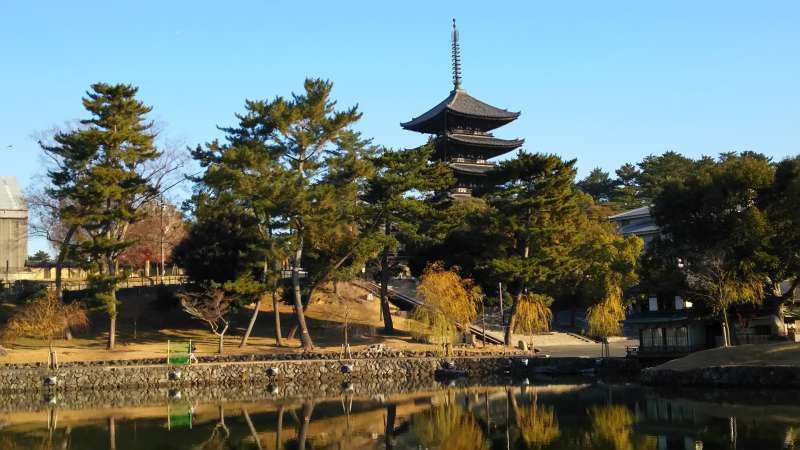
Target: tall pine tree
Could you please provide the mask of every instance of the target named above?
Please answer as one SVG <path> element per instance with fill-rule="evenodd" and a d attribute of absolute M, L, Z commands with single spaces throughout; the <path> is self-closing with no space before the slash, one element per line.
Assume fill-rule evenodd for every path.
<path fill-rule="evenodd" d="M 92 85 L 82 103 L 92 117 L 81 121 L 82 128 L 55 135 L 55 144 L 44 149 L 61 161 L 58 167 L 48 173 L 53 185 L 52 195 L 60 201 L 62 221 L 73 227 L 80 227 L 84 235 L 76 251 L 90 263 L 92 290 L 109 317 L 108 349 L 115 347 L 117 307 L 116 293 L 118 284 L 127 275 L 120 270 L 118 258 L 121 252 L 133 243 L 126 236 L 129 225 L 141 219 L 140 206 L 158 191 L 143 173 L 148 162 L 159 157 L 160 153 L 155 146 L 153 124 L 145 118 L 151 109 L 136 98 L 137 88 L 131 85 L 98 83 Z"/>
<path fill-rule="evenodd" d="M 504 280 L 515 299 L 505 333 L 506 345 L 510 344 L 520 303 L 530 297 L 524 294 L 548 294 L 556 290 L 559 281 L 565 279 L 578 268 L 578 262 L 573 256 L 573 251 L 577 244 L 578 231 L 583 218 L 577 202 L 578 198 L 574 183 L 575 174 L 574 161 L 564 161 L 553 155 L 530 154 L 521 151 L 517 158 L 501 162 L 498 168 L 490 174 L 491 189 L 486 198 L 493 210 L 491 226 L 500 237 L 495 256 L 487 263 L 498 279 Z"/>
<path fill-rule="evenodd" d="M 304 349 L 313 350 L 313 342 L 306 323 L 304 310 L 315 288 L 357 261 L 363 252 L 353 214 L 357 209 L 354 187 L 365 175 L 366 168 L 359 165 L 369 145 L 349 129 L 361 116 L 356 107 L 336 111 L 336 102 L 330 99 L 332 83 L 317 79 L 306 79 L 304 91 L 289 98 L 278 97 L 270 101 L 246 101 L 246 113 L 237 116 L 239 120 L 238 126 L 223 129 L 227 136 L 224 143 L 214 142 L 195 151 L 193 156 L 208 168 L 200 183 L 216 193 L 226 192 L 257 219 L 263 237 L 262 247 L 273 261 L 284 258 L 289 262 L 291 277 L 291 295 Z M 266 263 L 265 273 L 275 267 Z"/>
<path fill-rule="evenodd" d="M 376 228 L 383 232 L 384 243 L 378 263 L 379 268 L 380 302 L 385 332 L 391 334 L 394 330 L 388 300 L 388 283 L 395 268 L 391 256 L 402 244 L 420 243 L 432 240 L 421 228 L 423 218 L 432 215 L 431 203 L 423 201 L 435 192 L 446 188 L 452 185 L 452 172 L 444 163 L 431 163 L 430 158 L 433 148 L 428 145 L 409 150 L 396 150 L 386 149 L 373 160 L 377 173 L 367 184 L 363 197 L 368 206 L 365 211 L 365 217 L 369 227 Z"/>

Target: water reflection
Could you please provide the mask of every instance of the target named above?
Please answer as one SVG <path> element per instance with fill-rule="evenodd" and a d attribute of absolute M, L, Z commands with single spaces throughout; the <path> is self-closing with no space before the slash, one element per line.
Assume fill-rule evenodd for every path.
<path fill-rule="evenodd" d="M 476 417 L 456 402 L 456 393 L 451 391 L 446 394 L 431 398 L 432 407 L 421 413 L 414 415 L 412 420 L 411 431 L 419 441 L 422 447 L 432 450 L 436 449 L 469 450 L 488 450 L 489 446 L 484 432 Z"/>
<path fill-rule="evenodd" d="M 153 449 L 366 450 L 495 450 L 528 449 L 631 450 L 800 449 L 800 408 L 797 396 L 784 392 L 772 396 L 756 393 L 745 399 L 742 392 L 721 392 L 722 398 L 703 398 L 716 391 L 701 391 L 662 394 L 630 385 L 553 384 L 533 386 L 460 386 L 398 394 L 360 395 L 357 389 L 347 389 L 335 397 L 282 398 L 267 394 L 258 400 L 213 402 L 193 400 L 191 394 L 164 396 L 164 401 L 146 405 L 78 409 L 46 402 L 0 413 L 0 449 Z"/>
<path fill-rule="evenodd" d="M 530 396 L 531 405 L 519 407 L 515 396 L 512 396 L 512 402 L 516 419 L 516 425 L 524 442 L 529 449 L 541 449 L 545 448 L 561 435 L 561 433 L 554 408 L 550 406 L 538 405 L 538 397 L 535 393 Z"/>
<path fill-rule="evenodd" d="M 657 450 L 657 438 L 652 436 L 644 436 L 635 434 L 633 429 L 634 421 L 634 416 L 631 410 L 623 405 L 598 405 L 589 408 L 588 413 L 591 420 L 591 431 L 587 434 L 585 447 L 590 448 L 608 450 Z"/>

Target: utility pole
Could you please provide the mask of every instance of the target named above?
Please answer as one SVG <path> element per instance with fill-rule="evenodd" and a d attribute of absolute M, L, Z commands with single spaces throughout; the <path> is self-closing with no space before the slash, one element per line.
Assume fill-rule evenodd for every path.
<path fill-rule="evenodd" d="M 160 279 L 162 286 L 164 282 L 165 268 L 165 260 L 164 237 L 165 232 L 164 225 L 164 199 L 163 192 L 160 196 L 160 231 L 159 235 L 160 241 L 160 273 Z"/>
<path fill-rule="evenodd" d="M 500 305 L 501 319 L 501 328 L 505 329 L 504 328 L 505 324 L 504 316 L 503 301 L 504 303 L 503 297 L 502 282 L 498 282 L 499 292 Z"/>
<path fill-rule="evenodd" d="M 485 312 L 485 296 L 481 296 L 482 316 L 482 333 L 483 347 L 487 346 L 486 345 L 486 333 Z"/>

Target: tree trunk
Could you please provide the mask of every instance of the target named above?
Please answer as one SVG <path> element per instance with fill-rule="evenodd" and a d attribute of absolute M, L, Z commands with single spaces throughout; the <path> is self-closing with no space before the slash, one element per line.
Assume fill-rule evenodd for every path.
<path fill-rule="evenodd" d="M 276 435 L 276 444 L 275 449 L 282 449 L 283 447 L 282 433 L 284 412 L 285 411 L 283 403 L 278 406 L 277 416 Z"/>
<path fill-rule="evenodd" d="M 112 416 L 108 418 L 109 447 L 109 449 L 114 450 L 116 449 L 116 433 L 115 418 Z"/>
<path fill-rule="evenodd" d="M 298 450 L 305 450 L 306 447 L 307 433 L 314 407 L 313 402 L 308 402 L 303 404 L 303 414 L 302 421 L 300 425 L 300 430 L 298 434 Z"/>
<path fill-rule="evenodd" d="M 258 449 L 258 450 L 262 450 L 261 442 L 259 436 L 250 416 L 246 408 L 242 408 L 242 414 L 248 427 L 250 434 L 254 441 Z"/>
<path fill-rule="evenodd" d="M 242 338 L 241 342 L 239 346 L 241 348 L 245 347 L 255 325 L 260 309 L 263 299 L 263 295 L 261 295 L 256 303 L 247 328 Z"/>
<path fill-rule="evenodd" d="M 389 248 L 388 246 L 383 249 L 381 260 L 380 287 L 380 304 L 384 325 L 384 332 L 388 334 L 394 333 L 393 321 L 391 315 L 388 297 L 389 272 Z M 388 235 L 388 223 L 386 229 Z"/>
<path fill-rule="evenodd" d="M 116 334 L 116 318 L 117 320 L 116 312 L 109 315 L 109 332 L 107 346 L 107 350 L 115 350 Z"/>
<path fill-rule="evenodd" d="M 284 345 L 283 343 L 281 327 L 281 321 L 279 307 L 279 303 L 277 294 L 273 290 L 272 295 L 272 302 L 274 313 L 274 321 L 275 333 L 276 345 L 280 347 Z"/>
<path fill-rule="evenodd" d="M 387 413 L 385 431 L 385 450 L 392 450 L 394 447 L 394 431 L 396 416 L 396 405 L 392 404 L 388 404 L 386 408 Z"/>
<path fill-rule="evenodd" d="M 731 332 L 727 310 L 722 313 L 723 317 L 723 347 L 731 347 Z"/>
<path fill-rule="evenodd" d="M 314 349 L 313 343 L 306 324 L 302 299 L 302 294 L 300 284 L 300 275 L 299 271 L 302 258 L 302 251 L 304 241 L 301 233 L 299 238 L 298 247 L 295 253 L 292 269 L 292 281 L 294 293 L 294 308 L 301 334 L 301 340 L 304 350 L 309 351 Z"/>
<path fill-rule="evenodd" d="M 218 352 L 219 354 L 223 354 L 224 350 L 224 333 L 222 333 L 218 335 Z"/>
<path fill-rule="evenodd" d="M 58 301 L 63 305 L 63 296 L 62 277 L 63 265 L 68 249 L 69 242 L 71 241 L 72 237 L 78 228 L 73 226 L 68 229 L 60 248 L 55 264 L 55 291 Z M 65 339 L 69 341 L 72 337 L 71 330 L 67 325 L 65 333 Z"/>
<path fill-rule="evenodd" d="M 504 340 L 506 346 L 513 345 L 511 341 L 513 332 L 516 322 L 516 314 L 518 306 L 521 300 L 522 293 L 520 292 L 515 296 L 515 300 L 513 304 L 511 309 L 507 327 L 506 326 Z"/>

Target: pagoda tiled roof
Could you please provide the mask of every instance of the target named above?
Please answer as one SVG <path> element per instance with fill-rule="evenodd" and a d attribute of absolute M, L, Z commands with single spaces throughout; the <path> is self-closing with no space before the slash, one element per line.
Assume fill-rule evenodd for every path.
<path fill-rule="evenodd" d="M 447 134 L 447 140 L 457 143 L 474 146 L 491 147 L 507 149 L 513 149 L 519 147 L 524 143 L 524 139 L 503 139 L 497 138 L 489 134 L 448 133 Z"/>
<path fill-rule="evenodd" d="M 495 168 L 494 164 L 486 164 L 466 163 L 462 163 L 452 162 L 448 164 L 453 170 L 455 172 L 464 174 L 475 175 L 483 175 L 488 172 Z"/>
<path fill-rule="evenodd" d="M 432 122 L 437 122 L 443 114 L 451 113 L 478 119 L 482 119 L 507 123 L 517 118 L 521 114 L 518 112 L 513 112 L 490 105 L 475 98 L 470 95 L 463 89 L 454 89 L 448 97 L 425 113 L 407 122 L 400 124 L 403 128 L 415 131 L 427 132 L 431 132 L 432 128 Z"/>

